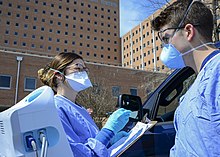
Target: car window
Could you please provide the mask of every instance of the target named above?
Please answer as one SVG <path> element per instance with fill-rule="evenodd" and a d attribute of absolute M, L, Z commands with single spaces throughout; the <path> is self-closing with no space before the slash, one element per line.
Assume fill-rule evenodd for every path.
<path fill-rule="evenodd" d="M 182 82 L 180 80 L 180 84 L 176 84 L 174 89 L 173 89 L 163 98 L 166 100 L 161 102 L 166 102 L 165 104 L 161 103 L 160 102 L 159 106 L 156 118 L 157 117 L 161 117 L 162 115 L 163 121 L 172 121 L 173 119 L 173 115 L 175 110 L 179 104 L 179 100 L 181 96 L 183 96 L 190 87 L 194 81 L 196 77 L 195 73 L 187 78 Z M 166 90 L 163 92 L 167 92 L 170 90 Z"/>

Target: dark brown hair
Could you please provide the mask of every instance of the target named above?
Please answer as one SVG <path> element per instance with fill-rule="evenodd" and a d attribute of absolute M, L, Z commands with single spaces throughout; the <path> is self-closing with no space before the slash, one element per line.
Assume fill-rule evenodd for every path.
<path fill-rule="evenodd" d="M 209 41 L 212 41 L 213 26 L 213 16 L 210 9 L 201 2 L 197 1 L 194 1 L 187 14 L 187 15 L 183 21 L 182 25 L 180 27 L 187 25 L 185 24 L 199 25 L 196 28 L 198 31 L 203 37 L 205 39 Z M 157 31 L 158 31 L 164 26 L 168 24 L 171 27 L 178 27 L 182 20 L 189 4 L 190 3 L 186 0 L 179 0 L 174 2 L 163 10 L 159 15 L 151 21 L 152 28 Z"/>

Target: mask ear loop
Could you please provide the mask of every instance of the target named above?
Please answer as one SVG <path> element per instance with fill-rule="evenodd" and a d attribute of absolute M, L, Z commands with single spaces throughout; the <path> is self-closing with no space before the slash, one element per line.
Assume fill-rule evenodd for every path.
<path fill-rule="evenodd" d="M 65 75 L 61 72 L 58 70 L 52 68 L 48 69 L 54 71 L 53 73 L 53 77 L 54 76 L 58 74 L 62 75 L 62 80 L 64 83 L 65 79 Z M 53 78 L 51 77 L 48 81 Z"/>

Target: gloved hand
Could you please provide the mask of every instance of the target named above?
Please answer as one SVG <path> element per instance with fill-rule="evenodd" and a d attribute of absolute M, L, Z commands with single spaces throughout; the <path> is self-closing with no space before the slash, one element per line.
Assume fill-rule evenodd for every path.
<path fill-rule="evenodd" d="M 113 137 L 110 141 L 111 146 L 112 145 L 118 141 L 122 138 L 128 136 L 129 134 L 129 133 L 124 131 L 120 131 L 114 136 Z"/>
<path fill-rule="evenodd" d="M 131 111 L 129 110 L 123 109 L 125 108 L 121 108 L 112 113 L 106 123 L 103 128 L 109 129 L 109 130 L 113 131 L 115 135 L 126 125 L 129 119 L 129 117 L 131 113 Z"/>

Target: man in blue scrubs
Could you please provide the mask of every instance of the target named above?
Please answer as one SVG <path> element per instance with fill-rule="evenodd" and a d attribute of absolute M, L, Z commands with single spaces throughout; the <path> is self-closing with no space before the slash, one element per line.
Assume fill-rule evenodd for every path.
<path fill-rule="evenodd" d="M 158 35 L 164 46 L 160 56 L 161 61 L 168 67 L 172 69 L 188 66 L 192 68 L 198 74 L 196 80 L 187 92 L 180 100 L 180 104 L 175 112 L 174 119 L 174 124 L 176 132 L 175 144 L 170 151 L 170 156 L 182 157 L 195 156 L 199 157 L 216 156 L 214 157 L 220 156 L 220 52 L 214 45 L 212 41 L 213 23 L 213 17 L 211 12 L 202 2 L 196 1 L 191 2 L 184 0 L 178 0 L 163 10 L 156 18 L 152 20 L 152 26 L 154 30 L 158 31 Z"/>

